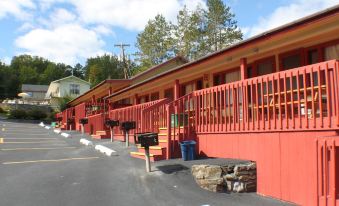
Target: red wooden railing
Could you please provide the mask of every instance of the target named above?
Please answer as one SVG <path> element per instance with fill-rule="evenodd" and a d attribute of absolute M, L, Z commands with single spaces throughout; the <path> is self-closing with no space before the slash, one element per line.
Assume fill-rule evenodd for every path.
<path fill-rule="evenodd" d="M 165 98 L 150 106 L 142 110 L 142 116 L 141 120 L 142 128 L 142 132 L 154 132 L 159 133 L 159 128 L 167 128 L 168 121 L 167 120 L 167 113 L 166 106 L 170 101 L 170 99 Z"/>
<path fill-rule="evenodd" d="M 103 113 L 106 108 L 104 107 L 106 106 L 105 103 L 101 103 L 97 102 L 95 103 L 86 103 L 86 116 L 94 115 L 98 114 Z"/>
<path fill-rule="evenodd" d="M 131 106 L 112 110 L 109 113 L 109 118 L 115 120 L 119 120 L 120 122 L 131 121 L 135 121 L 136 123 L 136 129 L 131 131 L 132 135 L 134 133 L 138 133 L 142 132 L 142 126 L 141 122 L 142 117 L 141 112 L 148 107 L 149 107 L 163 100 L 157 100 L 155 101 L 149 102 L 141 104 Z M 119 127 L 115 127 L 114 130 L 114 134 L 117 135 L 123 135 L 123 131 Z"/>
<path fill-rule="evenodd" d="M 271 74 L 195 91 L 188 95 L 184 96 L 169 104 L 169 108 L 172 114 L 172 122 L 176 117 L 178 124 L 169 124 L 170 130 L 174 131 L 172 136 L 184 139 L 190 138 L 196 133 L 218 133 L 253 132 L 300 130 L 328 130 L 339 129 L 339 80 L 338 61 L 333 60 L 320 63 Z"/>

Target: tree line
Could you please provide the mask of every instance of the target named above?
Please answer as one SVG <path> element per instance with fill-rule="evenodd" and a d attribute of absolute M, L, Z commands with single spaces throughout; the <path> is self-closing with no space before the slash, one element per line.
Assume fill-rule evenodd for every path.
<path fill-rule="evenodd" d="M 189 60 L 193 60 L 224 48 L 238 41 L 242 40 L 243 34 L 237 26 L 237 22 L 234 15 L 228 6 L 224 4 L 222 0 L 207 0 L 207 7 L 198 6 L 195 10 L 188 10 L 186 6 L 177 14 L 177 22 L 174 24 L 166 20 L 164 16 L 158 15 L 153 19 L 149 21 L 142 32 L 138 34 L 136 46 L 139 51 L 136 55 L 138 63 L 142 69 L 146 69 L 152 66 L 159 64 L 176 55 L 181 55 Z"/>
<path fill-rule="evenodd" d="M 149 20 L 143 31 L 137 35 L 136 44 L 138 51 L 134 56 L 133 60 L 129 60 L 124 63 L 115 55 L 106 54 L 88 59 L 83 67 L 80 63 L 72 66 L 61 63 L 56 63 L 40 57 L 27 55 L 14 56 L 9 66 L 0 62 L 0 99 L 11 98 L 16 97 L 21 90 L 21 84 L 33 84 L 48 85 L 53 81 L 68 76 L 72 74 L 89 82 L 94 86 L 106 79 L 124 79 L 124 68 L 127 64 L 129 68 L 129 75 L 134 75 L 151 67 L 161 63 L 177 55 L 181 55 L 189 60 L 193 60 L 226 47 L 242 39 L 242 34 L 237 25 L 234 14 L 230 11 L 230 7 L 226 5 L 220 0 L 207 0 L 206 8 L 199 6 L 194 10 L 188 10 L 186 6 L 177 13 L 177 20 L 175 24 L 167 20 L 162 15 L 158 15 L 153 19 Z"/>

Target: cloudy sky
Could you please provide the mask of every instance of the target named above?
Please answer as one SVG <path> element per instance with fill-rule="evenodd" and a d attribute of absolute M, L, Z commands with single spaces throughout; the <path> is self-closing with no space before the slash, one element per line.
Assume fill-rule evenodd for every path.
<path fill-rule="evenodd" d="M 160 13 L 170 20 L 175 21 L 177 12 L 185 5 L 191 10 L 200 4 L 205 7 L 205 0 L 0 0 L 0 61 L 9 63 L 13 55 L 25 54 L 38 55 L 54 61 L 73 65 L 79 62 L 84 64 L 86 58 L 106 53 L 119 53 L 119 49 L 114 48 L 114 44 L 122 42 L 133 45 L 128 50 L 129 54 L 135 52 L 135 44 L 136 36 L 144 27 L 148 20 Z M 339 0 L 223 0 L 226 4 L 230 6 L 238 21 L 238 25 L 244 33 L 246 38 L 304 16 L 324 9 L 334 5 L 339 4 Z"/>

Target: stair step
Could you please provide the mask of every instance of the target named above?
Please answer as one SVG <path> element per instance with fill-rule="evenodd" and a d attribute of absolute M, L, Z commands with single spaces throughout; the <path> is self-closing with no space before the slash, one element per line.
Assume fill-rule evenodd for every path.
<path fill-rule="evenodd" d="M 152 162 L 162 160 L 166 159 L 161 155 L 158 155 L 150 154 L 150 161 Z M 144 159 L 145 159 L 145 154 L 141 152 L 130 152 L 130 155 L 135 158 Z"/>

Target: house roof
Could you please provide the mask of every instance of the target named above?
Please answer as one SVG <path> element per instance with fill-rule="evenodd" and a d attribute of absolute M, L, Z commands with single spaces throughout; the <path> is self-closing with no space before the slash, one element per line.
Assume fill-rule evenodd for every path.
<path fill-rule="evenodd" d="M 86 84 L 90 85 L 90 83 L 84 80 L 72 75 L 66 77 L 50 82 L 53 83 L 57 83 L 63 81 L 67 79 L 74 78 L 72 79 L 76 79 Z"/>
<path fill-rule="evenodd" d="M 49 86 L 47 85 L 40 85 L 26 84 L 22 84 L 21 91 L 24 92 L 47 92 Z"/>
<path fill-rule="evenodd" d="M 69 105 L 75 105 L 81 103 L 82 100 L 80 99 L 86 99 L 91 98 L 92 95 L 100 93 L 102 91 L 104 91 L 115 85 L 121 85 L 121 84 L 125 85 L 132 81 L 129 79 L 108 79 L 101 82 L 94 87 L 88 91 L 84 93 L 76 98 L 67 103 Z"/>
<path fill-rule="evenodd" d="M 160 77 L 162 77 L 180 70 L 190 67 L 206 60 L 226 53 L 231 52 L 239 48 L 245 47 L 253 43 L 258 42 L 287 31 L 291 30 L 300 26 L 327 16 L 333 15 L 337 15 L 339 11 L 339 5 L 334 6 L 318 12 L 291 22 L 275 28 L 254 36 L 245 40 L 241 41 L 230 46 L 202 57 L 194 61 L 181 65 L 169 70 L 154 76 L 136 84 L 132 85 L 113 94 L 105 98 L 110 98 L 118 95 L 129 90 L 137 87 L 154 80 Z"/>

